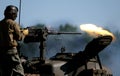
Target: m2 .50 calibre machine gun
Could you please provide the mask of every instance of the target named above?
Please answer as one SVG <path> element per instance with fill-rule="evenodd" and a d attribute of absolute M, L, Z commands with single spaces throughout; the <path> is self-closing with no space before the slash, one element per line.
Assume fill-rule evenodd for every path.
<path fill-rule="evenodd" d="M 46 40 L 47 36 L 47 35 L 51 35 L 68 34 L 80 34 L 82 33 L 65 32 L 61 32 L 49 31 L 45 28 L 46 29 L 38 29 L 28 28 L 29 32 L 29 35 L 25 37 L 24 41 L 25 43 L 34 42 L 40 42 L 40 57 L 38 59 L 32 60 L 27 62 L 23 65 L 25 70 L 26 76 L 30 73 L 31 75 L 32 76 L 32 74 L 38 74 L 40 76 L 112 76 L 111 70 L 101 65 L 100 59 L 98 55 L 99 53 L 111 43 L 112 39 L 112 37 L 108 35 L 104 36 L 101 36 L 97 38 L 95 38 L 87 44 L 84 50 L 77 53 L 58 53 L 54 56 L 47 60 L 45 58 L 44 54 L 46 46 L 45 45 Z"/>

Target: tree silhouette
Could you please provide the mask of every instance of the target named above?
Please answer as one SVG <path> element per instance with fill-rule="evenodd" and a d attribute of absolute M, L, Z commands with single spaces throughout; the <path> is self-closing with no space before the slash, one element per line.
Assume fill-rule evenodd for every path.
<path fill-rule="evenodd" d="M 72 25 L 68 23 L 64 24 L 66 25 L 60 25 L 59 27 L 59 31 L 70 32 L 76 32 L 77 31 L 77 27 Z"/>

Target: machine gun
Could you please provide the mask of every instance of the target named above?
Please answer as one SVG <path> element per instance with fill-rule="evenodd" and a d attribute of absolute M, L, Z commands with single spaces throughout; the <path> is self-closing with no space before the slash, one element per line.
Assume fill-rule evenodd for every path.
<path fill-rule="evenodd" d="M 30 28 L 32 27 L 28 28 L 30 27 L 27 28 L 29 32 L 29 35 L 26 36 L 24 40 L 25 43 L 34 42 L 40 42 L 40 48 L 39 46 L 40 50 L 40 61 L 44 63 L 45 59 L 44 60 L 45 56 L 44 58 L 45 46 L 46 48 L 45 43 L 46 39 L 48 35 L 54 35 L 67 34 L 80 34 L 82 33 L 74 32 L 61 32 L 53 31 L 49 31 L 47 28 L 41 29 Z"/>
<path fill-rule="evenodd" d="M 40 27 L 39 29 L 31 28 L 28 27 L 27 29 L 29 30 L 29 35 L 26 36 L 24 40 L 25 43 L 34 42 L 38 42 L 46 40 L 47 35 L 54 35 L 67 34 L 82 34 L 78 32 L 60 32 L 52 30 L 48 30 L 47 28 L 41 29 Z"/>

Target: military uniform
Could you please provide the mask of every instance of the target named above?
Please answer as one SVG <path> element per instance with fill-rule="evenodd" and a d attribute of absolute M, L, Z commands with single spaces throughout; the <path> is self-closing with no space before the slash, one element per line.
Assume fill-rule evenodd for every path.
<path fill-rule="evenodd" d="M 17 48 L 16 48 L 18 44 L 17 45 L 17 41 L 22 40 L 24 37 L 23 33 L 21 33 L 19 25 L 13 20 L 11 19 L 4 19 L 0 21 L 0 66 L 1 70 L 0 68 L 1 73 L 0 73 L 1 75 L 0 76 L 24 76 L 24 71 L 22 66 L 21 63 L 18 53 Z"/>

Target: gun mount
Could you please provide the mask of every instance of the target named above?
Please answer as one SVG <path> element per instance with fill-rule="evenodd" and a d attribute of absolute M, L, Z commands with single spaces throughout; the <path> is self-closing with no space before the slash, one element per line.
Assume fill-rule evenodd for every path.
<path fill-rule="evenodd" d="M 33 60 L 29 60 L 24 64 L 25 72 L 25 73 L 29 73 L 34 74 L 32 73 L 39 74 L 41 76 L 112 76 L 112 75 L 111 71 L 107 68 L 103 66 L 102 65 L 100 61 L 99 55 L 98 54 L 111 43 L 112 39 L 112 37 L 110 36 L 101 36 L 97 38 L 95 38 L 87 44 L 84 50 L 77 53 L 58 53 L 54 56 L 52 57 L 48 60 L 44 59 L 45 43 L 47 35 L 51 35 L 68 34 L 82 34 L 80 33 L 71 33 L 51 32 L 46 29 L 29 29 L 29 35 L 25 38 L 24 42 L 28 43 L 29 42 L 40 42 L 40 57 L 36 58 L 31 59 Z"/>

